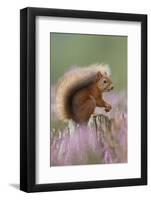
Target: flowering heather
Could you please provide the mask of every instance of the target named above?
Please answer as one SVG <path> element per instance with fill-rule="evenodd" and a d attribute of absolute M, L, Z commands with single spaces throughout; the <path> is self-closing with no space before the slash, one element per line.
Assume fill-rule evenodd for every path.
<path fill-rule="evenodd" d="M 96 110 L 97 115 L 91 117 L 89 121 L 87 126 L 82 125 L 80 126 L 72 121 L 70 121 L 68 125 L 60 129 L 53 129 L 51 132 L 51 140 L 50 165 L 53 166 L 74 165 L 95 164 L 123 163 L 127 162 L 127 98 L 124 92 L 120 94 L 112 93 L 104 98 L 112 102 L 112 107 L 113 107 L 111 112 L 107 113 L 102 109 L 98 108 Z"/>

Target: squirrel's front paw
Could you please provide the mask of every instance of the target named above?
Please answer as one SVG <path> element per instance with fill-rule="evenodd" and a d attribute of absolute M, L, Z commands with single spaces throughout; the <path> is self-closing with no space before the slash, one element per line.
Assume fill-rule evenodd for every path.
<path fill-rule="evenodd" d="M 112 108 L 113 107 L 109 104 L 106 104 L 105 109 L 106 112 L 109 112 Z"/>

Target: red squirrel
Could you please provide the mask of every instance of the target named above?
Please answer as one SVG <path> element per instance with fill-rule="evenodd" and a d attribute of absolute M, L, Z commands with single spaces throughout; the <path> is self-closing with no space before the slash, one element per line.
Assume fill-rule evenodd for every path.
<path fill-rule="evenodd" d="M 104 107 L 106 112 L 109 112 L 112 108 L 110 104 L 103 99 L 103 93 L 106 92 L 113 90 L 113 84 L 110 76 L 108 67 L 100 64 L 96 65 L 94 65 L 89 67 L 83 68 L 77 68 L 65 73 L 63 77 L 58 83 L 56 94 L 56 106 L 57 112 L 59 119 L 66 121 L 71 119 L 77 123 L 79 124 L 83 123 L 87 123 L 89 119 L 94 113 L 96 107 Z"/>

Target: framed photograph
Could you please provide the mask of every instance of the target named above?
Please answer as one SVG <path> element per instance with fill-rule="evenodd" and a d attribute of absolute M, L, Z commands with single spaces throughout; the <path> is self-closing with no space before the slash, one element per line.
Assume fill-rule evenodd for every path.
<path fill-rule="evenodd" d="M 147 15 L 139 14 L 100 12 L 77 10 L 70 10 L 39 8 L 25 8 L 20 11 L 20 189 L 27 192 L 32 192 L 95 188 L 114 187 L 141 185 L 147 185 Z"/>

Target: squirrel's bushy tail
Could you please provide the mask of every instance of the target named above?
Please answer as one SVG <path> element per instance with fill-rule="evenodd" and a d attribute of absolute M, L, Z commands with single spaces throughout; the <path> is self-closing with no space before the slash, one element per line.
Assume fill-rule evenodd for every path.
<path fill-rule="evenodd" d="M 100 64 L 96 64 L 88 67 L 84 67 L 80 68 L 81 67 L 75 67 L 64 74 L 62 78 L 58 81 L 58 84 L 56 90 L 56 113 L 59 119 L 65 121 L 70 120 L 68 119 L 73 119 L 72 114 L 72 97 L 77 90 L 80 89 L 88 84 L 94 75 L 99 71 L 102 73 L 107 73 L 109 76 L 110 72 L 109 67 L 106 65 Z"/>

